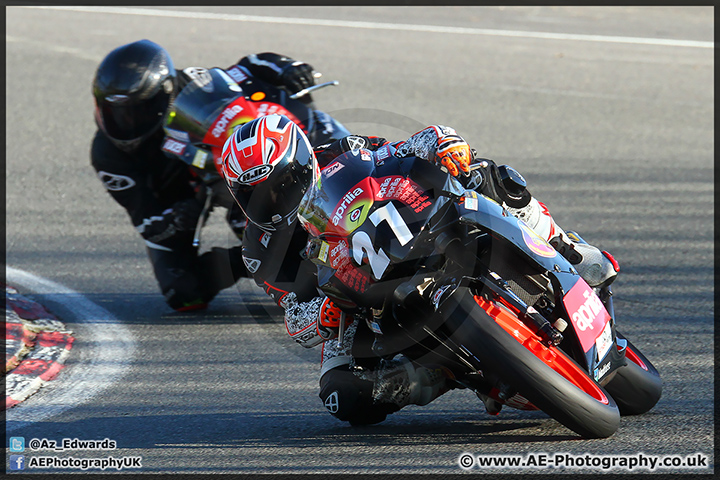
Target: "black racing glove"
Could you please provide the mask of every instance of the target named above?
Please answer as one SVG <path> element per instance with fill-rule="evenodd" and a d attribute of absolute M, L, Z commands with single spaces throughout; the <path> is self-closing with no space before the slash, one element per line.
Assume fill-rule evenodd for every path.
<path fill-rule="evenodd" d="M 282 69 L 279 78 L 280 81 L 292 94 L 314 85 L 315 83 L 312 66 L 304 62 L 294 61 Z"/>
<path fill-rule="evenodd" d="M 176 202 L 172 207 L 172 220 L 177 231 L 190 231 L 195 229 L 199 218 L 203 208 L 199 201 L 194 198 L 190 198 Z"/>

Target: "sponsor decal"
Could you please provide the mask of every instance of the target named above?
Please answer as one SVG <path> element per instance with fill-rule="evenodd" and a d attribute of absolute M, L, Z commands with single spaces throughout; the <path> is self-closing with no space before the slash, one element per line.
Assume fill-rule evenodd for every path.
<path fill-rule="evenodd" d="M 313 325 L 305 328 L 300 332 L 295 334 L 291 334 L 292 338 L 302 345 L 306 345 L 317 336 L 316 328 L 311 328 L 315 326 Z"/>
<path fill-rule="evenodd" d="M 248 258 L 243 255 L 242 257 L 243 261 L 245 264 L 248 271 L 253 274 L 256 273 L 261 264 L 261 261 L 257 259 Z"/>
<path fill-rule="evenodd" d="M 518 224 L 522 232 L 522 236 L 525 243 L 530 250 L 536 254 L 548 258 L 554 258 L 557 254 L 556 250 L 545 241 L 542 237 L 529 227 L 521 220 L 518 219 Z"/>
<path fill-rule="evenodd" d="M 357 222 L 361 215 L 364 206 L 360 206 L 351 212 L 349 218 L 351 222 Z"/>
<path fill-rule="evenodd" d="M 387 146 L 386 146 L 377 150 L 377 156 L 379 160 L 383 160 L 389 157 L 390 155 L 389 150 Z"/>
<path fill-rule="evenodd" d="M 602 366 L 598 369 L 596 368 L 594 372 L 594 376 L 596 381 L 597 381 L 601 378 L 606 374 L 607 374 L 610 368 L 610 362 L 608 362 Z"/>
<path fill-rule="evenodd" d="M 574 327 L 584 351 L 588 352 L 600 337 L 604 334 L 606 325 L 609 323 L 610 317 L 601 301 L 597 296 L 593 290 L 583 279 L 579 279 L 577 283 L 570 290 L 563 299 L 563 303 Z M 600 340 L 600 344 L 606 349 L 606 337 Z"/>
<path fill-rule="evenodd" d="M 370 151 L 366 150 L 360 150 L 361 160 L 370 162 L 371 160 L 372 162 L 372 155 Z"/>
<path fill-rule="evenodd" d="M 164 129 L 166 134 L 168 136 L 185 143 L 190 143 L 189 135 L 187 132 L 173 129 L 166 127 Z"/>
<path fill-rule="evenodd" d="M 345 213 L 341 215 L 337 218 L 338 222 L 337 226 L 339 230 L 345 234 L 348 234 L 356 229 L 365 222 L 367 217 L 370 212 L 370 208 L 374 201 L 366 195 L 362 195 L 353 200 L 344 211 Z"/>
<path fill-rule="evenodd" d="M 369 318 L 366 318 L 366 323 L 371 330 L 375 333 L 379 334 L 383 334 L 383 333 L 380 326 L 378 322 L 373 319 Z"/>
<path fill-rule="evenodd" d="M 364 193 L 364 189 L 358 187 L 353 190 L 349 192 L 344 196 L 339 205 L 336 209 L 333 215 L 332 221 L 333 225 L 337 226 L 348 207 L 356 198 Z"/>
<path fill-rule="evenodd" d="M 222 112 L 211 130 L 212 137 L 219 138 L 226 132 L 231 121 L 244 109 L 242 107 L 236 104 L 234 104 L 229 106 Z"/>
<path fill-rule="evenodd" d="M 468 191 L 464 199 L 464 205 L 466 209 L 473 211 L 477 211 L 479 206 L 479 202 L 477 194 L 473 191 Z"/>
<path fill-rule="evenodd" d="M 359 292 L 364 292 L 368 287 L 370 280 L 369 275 L 365 272 L 355 267 L 350 260 L 350 255 L 349 246 L 345 238 L 341 238 L 335 243 L 329 244 L 329 261 L 327 262 L 331 268 L 335 269 L 335 276 L 338 280 L 349 288 Z"/>
<path fill-rule="evenodd" d="M 333 269 L 337 269 L 341 264 L 349 261 L 349 252 L 348 243 L 344 240 L 340 240 L 330 251 L 330 265 Z"/>
<path fill-rule="evenodd" d="M 258 117 L 261 116 L 276 114 L 283 114 L 287 111 L 283 107 L 277 104 L 263 103 L 258 106 L 257 115 Z"/>
<path fill-rule="evenodd" d="M 179 156 L 183 154 L 187 145 L 185 143 L 179 142 L 171 138 L 166 138 L 163 144 L 162 149 L 163 151 Z"/>
<path fill-rule="evenodd" d="M 326 263 L 328 258 L 329 246 L 328 242 L 322 241 L 318 257 L 322 262 Z"/>
<path fill-rule="evenodd" d="M 364 293 L 367 289 L 370 283 L 369 274 L 357 268 L 348 260 L 348 261 L 342 263 L 335 273 L 336 278 L 349 288 L 361 293 Z"/>
<path fill-rule="evenodd" d="M 204 150 L 198 149 L 195 154 L 192 163 L 192 165 L 198 168 L 203 169 L 205 168 L 206 160 L 207 162 L 208 155 Z"/>
<path fill-rule="evenodd" d="M 241 83 L 248 79 L 247 75 L 239 66 L 235 66 L 225 72 L 237 83 Z"/>
<path fill-rule="evenodd" d="M 321 173 L 326 179 L 329 178 L 336 173 L 345 167 L 342 163 L 338 162 L 334 162 L 326 167 L 321 171 Z"/>
<path fill-rule="evenodd" d="M 610 322 L 607 322 L 603 331 L 596 341 L 596 346 L 598 361 L 601 361 L 612 346 L 612 330 Z"/>
<path fill-rule="evenodd" d="M 307 134 L 307 126 L 301 121 L 291 112 L 281 105 L 273 103 L 263 103 L 258 106 L 255 114 L 255 118 L 258 118 L 262 116 L 276 114 L 288 117 L 292 122 L 296 124 Z M 262 92 L 258 92 L 251 97 L 251 100 L 256 94 Z M 264 98 L 264 93 L 261 94 Z"/>
<path fill-rule="evenodd" d="M 242 184 L 249 185 L 254 185 L 268 177 L 273 170 L 275 166 L 267 164 L 263 164 L 251 168 L 243 172 L 238 176 L 237 181 Z"/>
<path fill-rule="evenodd" d="M 391 200 L 397 200 L 413 209 L 414 213 L 419 213 L 432 205 L 432 201 L 422 188 L 409 179 L 401 176 L 391 176 L 377 179 L 373 178 L 368 178 L 359 183 L 348 192 L 340 201 L 331 215 L 331 224 L 344 230 L 345 234 L 349 233 L 363 223 L 369 214 L 371 205 L 376 201 Z"/>
<path fill-rule="evenodd" d="M 417 213 L 419 213 L 432 204 L 429 197 L 420 186 L 411 180 L 401 176 L 390 176 L 376 180 L 380 184 L 375 190 L 375 200 L 397 200 L 411 207 Z"/>
<path fill-rule="evenodd" d="M 98 176 L 101 181 L 107 190 L 112 191 L 120 191 L 129 189 L 136 185 L 136 183 L 131 177 L 115 174 L 110 173 L 103 171 L 98 172 Z"/>

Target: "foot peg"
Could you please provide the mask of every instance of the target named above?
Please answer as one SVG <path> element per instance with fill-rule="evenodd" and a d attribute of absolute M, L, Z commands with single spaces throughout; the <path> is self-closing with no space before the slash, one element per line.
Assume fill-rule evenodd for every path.
<path fill-rule="evenodd" d="M 499 414 L 502 408 L 502 404 L 491 398 L 481 393 L 476 392 L 477 397 L 482 400 L 485 406 L 486 410 L 489 415 L 496 416 Z"/>

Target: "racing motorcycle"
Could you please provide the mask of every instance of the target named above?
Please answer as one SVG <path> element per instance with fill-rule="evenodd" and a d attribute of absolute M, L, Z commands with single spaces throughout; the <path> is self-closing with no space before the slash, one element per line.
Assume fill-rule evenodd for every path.
<path fill-rule="evenodd" d="M 584 438 L 609 438 L 618 429 L 621 415 L 641 414 L 650 410 L 661 397 L 661 379 L 654 365 L 617 329 L 610 287 L 591 288 L 566 259 L 521 220 L 508 213 L 499 203 L 468 188 L 429 162 L 412 157 L 398 158 L 391 144 L 374 151 L 358 150 L 347 152 L 321 170 L 318 179 L 306 194 L 297 214 L 310 239 L 304 255 L 316 265 L 319 287 L 326 295 L 359 322 L 354 344 L 363 328 L 373 340 L 367 350 L 352 347 L 358 371 L 382 358 L 390 360 L 400 352 L 420 365 L 438 365 L 453 373 L 453 387 L 471 390 L 484 402 L 489 414 L 497 414 L 503 406 L 525 410 L 541 410 Z M 339 335 L 345 334 L 341 323 Z"/>
<path fill-rule="evenodd" d="M 245 82 L 242 88 L 223 68 L 199 69 L 194 74 L 195 78 L 184 87 L 174 101 L 164 127 L 165 136 L 162 146 L 163 152 L 188 164 L 205 187 L 200 196 L 205 205 L 195 232 L 194 246 L 198 245 L 201 228 L 211 208 L 216 205 L 231 209 L 235 208 L 235 204 L 222 178 L 221 154 L 224 143 L 236 127 L 261 116 L 275 113 L 285 115 L 302 128 L 314 147 L 349 135 L 349 131 L 330 115 L 310 107 L 307 95 L 321 88 L 339 84 L 335 81 L 317 84 L 292 94 L 281 88 L 255 81 Z"/>

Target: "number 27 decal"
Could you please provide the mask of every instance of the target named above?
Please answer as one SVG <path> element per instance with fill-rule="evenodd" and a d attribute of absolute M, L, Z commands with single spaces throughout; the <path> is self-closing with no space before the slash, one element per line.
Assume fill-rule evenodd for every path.
<path fill-rule="evenodd" d="M 374 277 L 379 280 L 383 275 L 389 264 L 390 260 L 386 253 L 380 248 L 376 252 L 368 234 L 363 231 L 357 231 L 352 238 L 352 242 L 353 258 L 358 265 L 362 265 L 362 260 L 366 253 Z M 413 237 L 411 232 L 407 225 L 393 204 L 390 202 L 373 212 L 369 217 L 372 223 L 377 227 L 382 221 L 387 221 L 391 229 L 402 246 L 406 245 Z"/>

